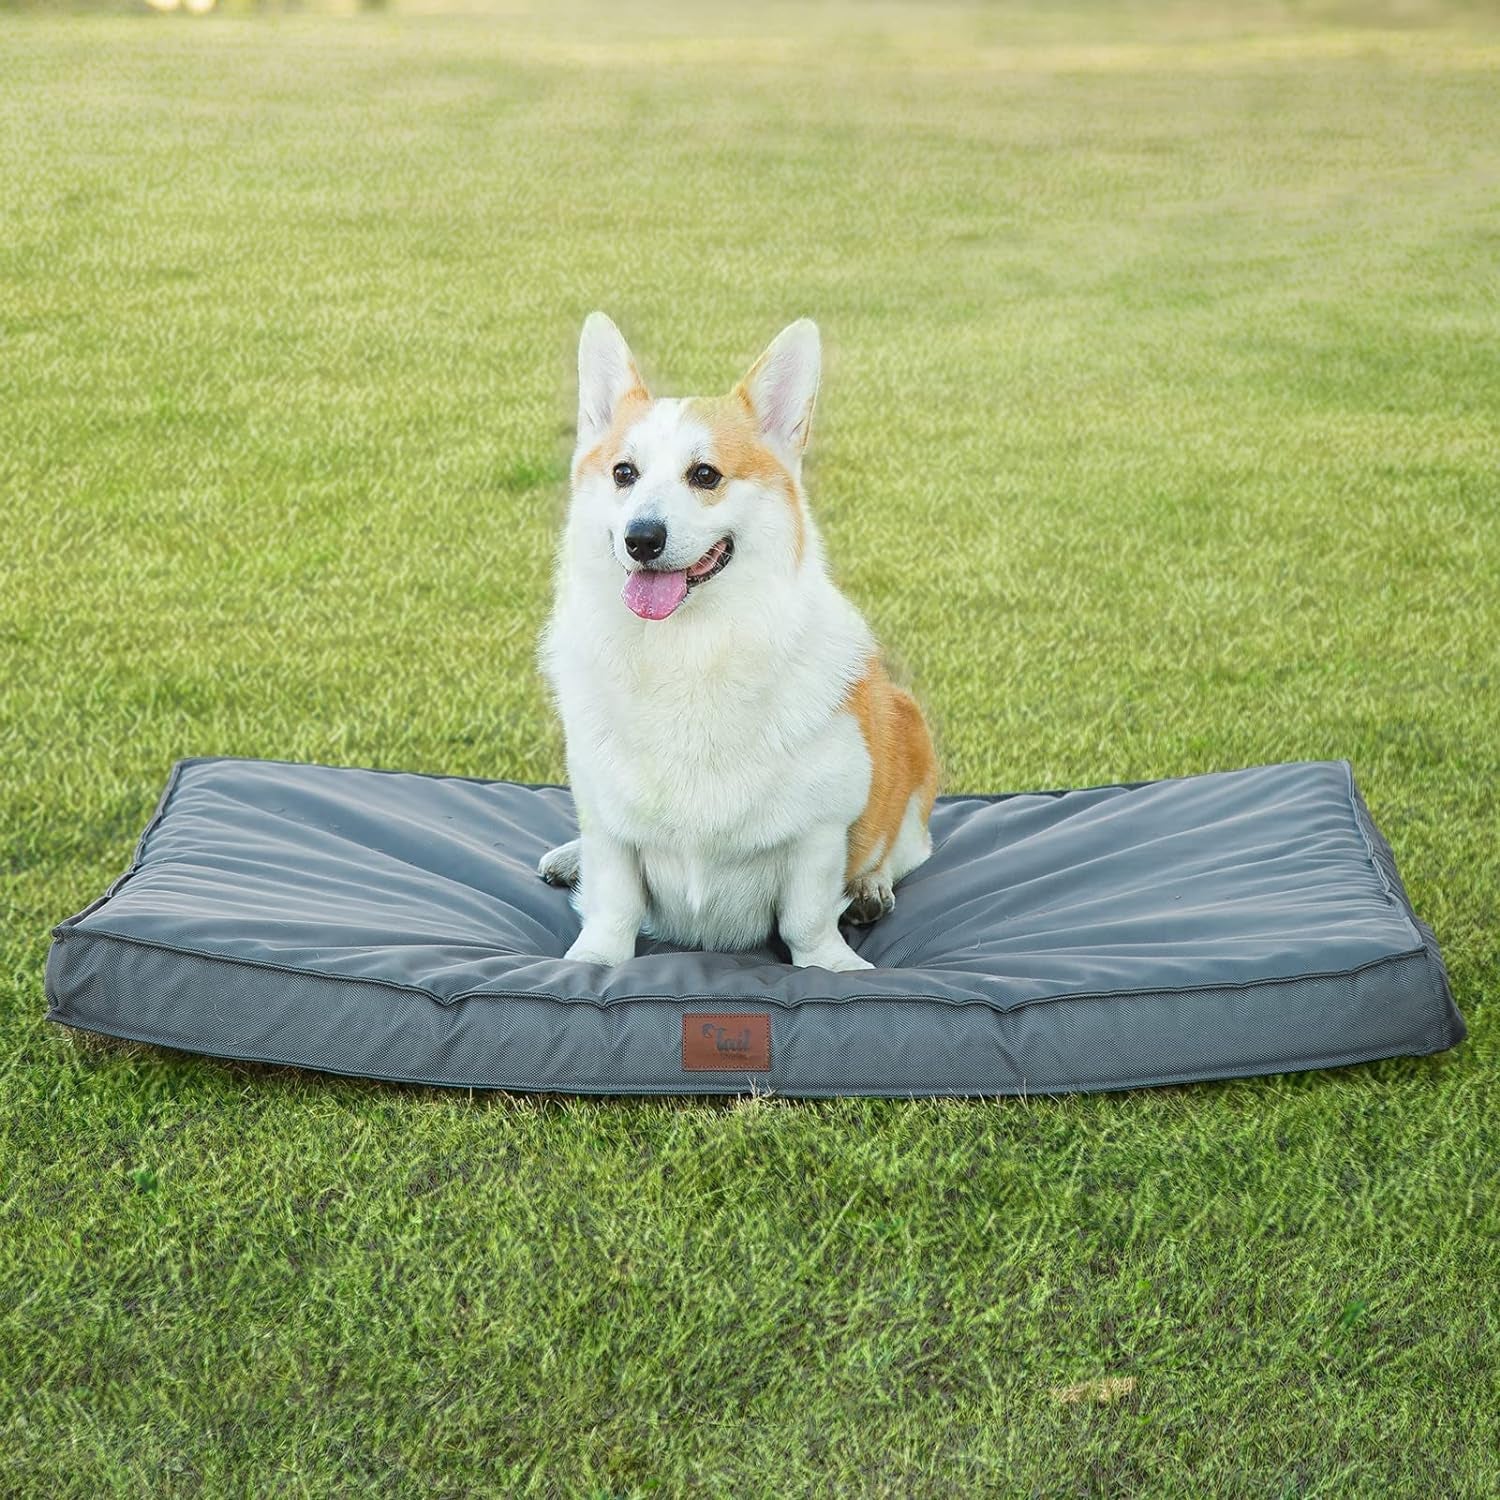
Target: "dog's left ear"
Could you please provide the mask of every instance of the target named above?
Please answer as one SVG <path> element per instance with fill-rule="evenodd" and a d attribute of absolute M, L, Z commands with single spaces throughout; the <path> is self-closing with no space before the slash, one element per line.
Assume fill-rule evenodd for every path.
<path fill-rule="evenodd" d="M 809 319 L 800 319 L 784 329 L 764 352 L 735 390 L 755 414 L 762 434 L 781 448 L 794 464 L 799 462 L 808 440 L 821 369 L 821 343 L 817 325 Z"/>

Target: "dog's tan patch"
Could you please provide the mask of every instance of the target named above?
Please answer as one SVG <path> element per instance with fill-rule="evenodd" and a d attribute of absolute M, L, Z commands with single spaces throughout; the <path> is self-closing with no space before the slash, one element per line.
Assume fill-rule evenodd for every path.
<path fill-rule="evenodd" d="M 804 526 L 801 494 L 797 483 L 785 466 L 761 439 L 760 428 L 743 386 L 724 397 L 693 398 L 685 403 L 687 413 L 709 430 L 712 452 L 704 456 L 728 478 L 752 480 L 776 491 L 787 505 L 793 518 L 795 556 L 800 562 L 804 546 Z M 718 491 L 703 492 L 702 499 L 711 504 L 723 495 L 722 485 Z"/>
<path fill-rule="evenodd" d="M 652 399 L 637 374 L 637 383 L 622 396 L 616 406 L 610 428 L 603 438 L 580 459 L 575 470 L 575 479 L 587 473 L 602 473 L 606 466 L 611 464 L 622 443 L 624 435 L 646 412 Z"/>
<path fill-rule="evenodd" d="M 846 871 L 849 881 L 871 869 L 877 849 L 882 857 L 893 848 L 912 796 L 918 796 L 924 823 L 930 817 L 938 783 L 938 767 L 929 732 L 919 706 L 909 694 L 892 685 L 878 656 L 849 693 L 844 706 L 855 716 L 871 760 L 871 781 L 866 806 L 850 831 Z"/>

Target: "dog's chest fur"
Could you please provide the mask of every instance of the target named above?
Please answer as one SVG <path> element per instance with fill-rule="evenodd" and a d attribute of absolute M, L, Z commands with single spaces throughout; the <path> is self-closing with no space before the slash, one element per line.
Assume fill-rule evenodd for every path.
<path fill-rule="evenodd" d="M 874 645 L 857 612 L 829 584 L 788 619 L 680 621 L 670 637 L 655 626 L 597 610 L 577 595 L 560 599 L 542 656 L 565 723 L 570 774 L 583 818 L 599 819 L 613 836 L 638 850 L 651 898 L 650 928 L 661 936 L 708 947 L 738 947 L 761 940 L 772 923 L 795 843 L 814 823 L 857 818 L 869 791 L 869 758 L 856 721 L 844 707 L 850 684 L 864 672 Z"/>

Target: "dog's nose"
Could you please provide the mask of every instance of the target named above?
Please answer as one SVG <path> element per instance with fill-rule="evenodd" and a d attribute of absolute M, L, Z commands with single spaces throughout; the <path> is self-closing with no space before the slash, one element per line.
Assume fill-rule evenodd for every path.
<path fill-rule="evenodd" d="M 633 560 L 644 563 L 658 558 L 666 547 L 667 529 L 664 523 L 654 518 L 636 518 L 628 524 L 624 533 L 625 548 Z"/>

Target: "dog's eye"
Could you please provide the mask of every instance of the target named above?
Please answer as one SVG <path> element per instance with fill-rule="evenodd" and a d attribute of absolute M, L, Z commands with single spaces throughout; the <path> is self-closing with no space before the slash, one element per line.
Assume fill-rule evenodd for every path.
<path fill-rule="evenodd" d="M 700 462 L 690 469 L 687 476 L 689 484 L 693 487 L 708 490 L 716 489 L 723 476 L 721 472 L 706 462 Z"/>
<path fill-rule="evenodd" d="M 612 470 L 614 481 L 619 488 L 627 488 L 633 485 L 639 477 L 635 466 L 628 462 L 622 462 L 615 465 Z"/>

